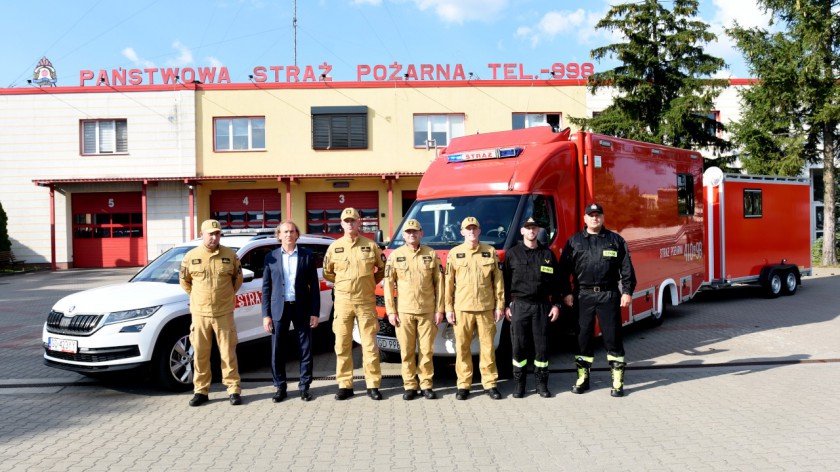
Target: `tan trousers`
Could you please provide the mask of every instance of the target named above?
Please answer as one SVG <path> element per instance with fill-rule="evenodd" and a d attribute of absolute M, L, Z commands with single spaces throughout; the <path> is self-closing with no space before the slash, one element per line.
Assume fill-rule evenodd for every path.
<path fill-rule="evenodd" d="M 418 384 L 417 379 L 419 375 L 419 387 L 423 389 L 432 389 L 433 385 L 434 365 L 433 366 L 434 339 L 437 333 L 437 327 L 434 323 L 434 314 L 413 314 L 399 313 L 400 326 L 396 328 L 396 334 L 401 348 L 401 367 L 405 390 L 418 390 Z"/>
<path fill-rule="evenodd" d="M 358 323 L 361 338 L 366 388 L 379 388 L 381 383 L 381 375 L 379 353 L 375 340 L 379 327 L 374 301 L 364 304 L 359 304 L 336 300 L 334 306 L 334 313 L 333 330 L 335 334 L 336 370 L 336 378 L 339 388 L 353 389 L 353 381 L 352 336 L 354 320 Z"/>
<path fill-rule="evenodd" d="M 192 315 L 190 333 L 190 341 L 194 349 L 194 393 L 207 395 L 212 379 L 210 360 L 214 333 L 220 351 L 222 374 L 222 382 L 227 388 L 228 394 L 241 393 L 236 350 L 238 339 L 233 313 L 219 317 Z"/>
<path fill-rule="evenodd" d="M 482 385 L 486 389 L 497 387 L 498 373 L 495 358 L 494 338 L 496 333 L 496 326 L 493 311 L 488 311 L 456 311 L 456 323 L 454 327 L 456 342 L 456 360 L 457 388 L 469 390 L 472 384 L 473 370 L 472 356 L 470 348 L 475 332 L 477 332 L 480 346 L 479 366 L 481 374 Z"/>

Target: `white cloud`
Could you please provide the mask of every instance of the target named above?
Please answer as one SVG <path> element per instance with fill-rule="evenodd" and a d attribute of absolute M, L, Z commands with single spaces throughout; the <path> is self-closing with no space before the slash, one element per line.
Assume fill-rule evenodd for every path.
<path fill-rule="evenodd" d="M 210 67 L 214 67 L 219 68 L 225 65 L 224 64 L 221 60 L 220 60 L 212 56 L 209 56 L 206 59 L 208 63 L 209 61 Z"/>
<path fill-rule="evenodd" d="M 383 0 L 353 0 L 351 4 L 358 5 L 370 5 L 377 6 L 381 4 Z"/>
<path fill-rule="evenodd" d="M 136 66 L 141 66 L 145 68 L 152 68 L 155 66 L 154 62 L 144 59 L 142 59 L 132 47 L 125 47 L 120 53 L 129 60 Z"/>
<path fill-rule="evenodd" d="M 588 11 L 581 8 L 573 11 L 558 10 L 546 12 L 534 26 L 519 26 L 514 36 L 530 40 L 532 47 L 537 47 L 542 41 L 550 41 L 559 36 L 573 35 L 577 40 L 579 44 L 586 44 L 595 36 L 610 37 L 610 33 L 596 30 L 594 26 L 606 14 L 606 10 L 600 11 Z"/>
<path fill-rule="evenodd" d="M 726 34 L 725 29 L 733 27 L 736 20 L 741 27 L 769 29 L 770 16 L 763 11 L 757 4 L 755 0 L 741 0 L 737 1 L 727 0 L 711 0 L 715 9 L 712 19 L 707 21 L 710 26 L 710 31 L 717 36 L 717 40 L 706 45 L 705 49 L 707 53 L 713 56 L 722 58 L 733 67 L 735 74 L 739 76 L 746 76 L 747 71 L 742 69 L 741 65 L 743 60 L 742 54 L 736 49 L 734 40 Z"/>
<path fill-rule="evenodd" d="M 177 50 L 179 54 L 176 58 L 167 61 L 167 64 L 171 66 L 177 66 L 181 67 L 186 66 L 193 64 L 194 60 L 193 56 L 192 51 L 180 42 L 176 40 L 172 43 L 172 47 Z"/>
<path fill-rule="evenodd" d="M 445 22 L 460 24 L 471 21 L 490 21 L 498 18 L 500 12 L 506 8 L 509 2 L 508 0 L 412 0 L 422 12 L 431 8 L 439 18 Z"/>

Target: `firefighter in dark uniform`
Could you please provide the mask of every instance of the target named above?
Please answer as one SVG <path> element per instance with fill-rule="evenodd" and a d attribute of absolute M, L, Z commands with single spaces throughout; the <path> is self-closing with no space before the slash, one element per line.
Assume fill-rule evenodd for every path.
<path fill-rule="evenodd" d="M 591 366 L 594 360 L 593 335 L 596 315 L 602 332 L 604 346 L 607 351 L 607 359 L 611 367 L 612 386 L 611 395 L 616 398 L 624 395 L 624 371 L 626 364 L 621 329 L 621 308 L 630 306 L 636 283 L 636 278 L 626 242 L 621 236 L 605 228 L 603 209 L 598 203 L 592 203 L 585 208 L 585 229 L 570 237 L 560 257 L 561 275 L 561 290 L 566 305 L 573 306 L 574 298 L 578 299 L 580 333 L 578 339 L 580 352 L 576 357 L 577 380 L 572 389 L 572 393 L 581 394 L 589 389 Z M 571 279 L 574 284 L 574 293 L 569 283 Z"/>
<path fill-rule="evenodd" d="M 557 321 L 560 310 L 560 295 L 557 282 L 558 271 L 556 259 L 550 249 L 536 239 L 542 227 L 530 216 L 524 223 L 520 231 L 523 236 L 523 242 L 507 251 L 503 267 L 507 308 L 505 314 L 510 323 L 510 327 L 513 357 L 514 398 L 523 398 L 526 388 L 528 355 L 533 359 L 536 382 L 536 390 L 541 397 L 546 398 L 551 396 L 548 386 L 548 372 L 547 339 L 549 322 Z"/>

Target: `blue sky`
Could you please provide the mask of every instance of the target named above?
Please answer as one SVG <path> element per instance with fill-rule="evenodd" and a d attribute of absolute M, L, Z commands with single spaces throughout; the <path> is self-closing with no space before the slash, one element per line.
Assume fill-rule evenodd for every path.
<path fill-rule="evenodd" d="M 611 68 L 612 62 L 593 62 L 589 55 L 591 49 L 619 40 L 592 27 L 617 0 L 590 0 L 586 2 L 567 0 L 297 0 L 297 65 L 303 69 L 309 64 L 319 75 L 318 64 L 329 63 L 333 81 L 356 80 L 358 65 L 401 65 L 404 72 L 409 65 L 434 64 L 462 65 L 465 73 L 473 72 L 478 79 L 493 79 L 491 63 L 521 64 L 522 73 L 536 75 L 558 63 L 593 63 L 595 71 Z M 59 85 L 79 86 L 81 70 L 135 69 L 177 67 L 227 67 L 232 83 L 247 82 L 255 67 L 287 66 L 294 65 L 293 0 L 222 0 L 179 2 L 167 0 L 138 0 L 130 3 L 107 0 L 44 0 L 37 2 L 10 2 L 4 6 L 0 71 L 0 87 L 25 87 L 38 60 L 45 55 L 57 70 Z M 741 78 L 751 76 L 723 30 L 736 19 L 744 26 L 766 26 L 767 19 L 751 0 L 700 0 L 700 16 L 718 36 L 718 41 L 708 46 L 708 52 L 724 59 L 731 67 L 721 75 Z"/>

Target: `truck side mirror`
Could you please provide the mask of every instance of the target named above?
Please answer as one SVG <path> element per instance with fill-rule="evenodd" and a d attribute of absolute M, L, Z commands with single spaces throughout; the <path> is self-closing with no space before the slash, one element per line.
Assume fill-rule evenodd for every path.
<path fill-rule="evenodd" d="M 374 242 L 378 245 L 383 248 L 385 247 L 383 232 L 381 229 L 377 229 L 374 233 Z"/>

